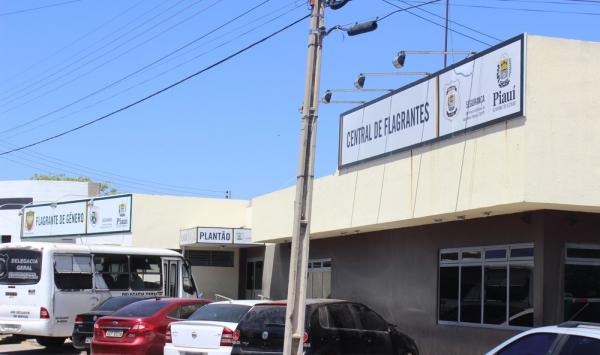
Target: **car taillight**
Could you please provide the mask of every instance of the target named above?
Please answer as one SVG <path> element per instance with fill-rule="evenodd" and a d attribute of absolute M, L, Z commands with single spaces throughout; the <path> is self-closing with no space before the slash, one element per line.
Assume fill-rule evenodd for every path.
<path fill-rule="evenodd" d="M 142 333 L 151 331 L 155 328 L 150 324 L 142 321 L 136 323 L 130 328 L 129 333 Z"/>
<path fill-rule="evenodd" d="M 94 337 L 101 337 L 103 335 L 100 327 L 97 322 L 95 322 L 93 328 L 94 326 Z"/>
<path fill-rule="evenodd" d="M 232 344 L 235 345 L 240 345 L 240 339 L 241 335 L 239 330 L 234 330 L 233 334 L 232 335 Z"/>
<path fill-rule="evenodd" d="M 42 307 L 40 309 L 40 319 L 49 319 L 50 317 L 49 313 L 47 309 L 48 308 Z"/>
<path fill-rule="evenodd" d="M 233 341 L 234 331 L 229 328 L 225 327 L 224 326 L 223 330 L 220 343 L 220 346 L 233 346 Z"/>
<path fill-rule="evenodd" d="M 171 330 L 171 325 L 170 323 L 167 327 L 165 334 L 165 340 L 166 342 L 170 342 L 172 341 Z"/>
<path fill-rule="evenodd" d="M 303 343 L 306 344 L 307 344 L 309 340 L 309 336 L 308 332 L 305 331 L 304 334 L 303 339 Z"/>
<path fill-rule="evenodd" d="M 76 326 L 78 324 L 80 325 L 84 323 L 84 321 L 83 316 L 79 315 L 78 314 L 75 318 L 74 324 L 75 322 Z"/>

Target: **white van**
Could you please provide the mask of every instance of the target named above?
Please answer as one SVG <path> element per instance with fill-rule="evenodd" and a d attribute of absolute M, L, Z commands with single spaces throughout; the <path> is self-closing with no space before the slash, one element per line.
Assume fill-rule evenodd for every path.
<path fill-rule="evenodd" d="M 158 296 L 193 298 L 198 296 L 190 268 L 179 253 L 166 249 L 157 249 L 95 245 L 89 246 L 70 244 L 29 242 L 0 245 L 0 334 L 12 334 L 36 337 L 40 344 L 46 346 L 60 346 L 73 330 L 74 318 L 77 314 L 88 311 L 102 301 L 112 296 L 135 295 L 151 297 Z"/>

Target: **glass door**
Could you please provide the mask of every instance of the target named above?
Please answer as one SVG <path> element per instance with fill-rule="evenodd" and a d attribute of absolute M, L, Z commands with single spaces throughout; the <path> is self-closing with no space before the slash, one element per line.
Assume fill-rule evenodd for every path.
<path fill-rule="evenodd" d="M 179 297 L 179 264 L 181 261 L 177 259 L 163 259 L 163 270 L 165 290 L 165 296 L 170 297 Z"/>
<path fill-rule="evenodd" d="M 262 291 L 262 278 L 264 263 L 264 259 L 248 259 L 246 266 L 246 286 L 245 299 L 258 299 Z"/>

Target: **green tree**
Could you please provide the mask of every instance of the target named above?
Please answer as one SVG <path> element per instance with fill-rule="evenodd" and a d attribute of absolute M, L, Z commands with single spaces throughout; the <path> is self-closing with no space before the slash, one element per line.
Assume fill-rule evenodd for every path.
<path fill-rule="evenodd" d="M 88 182 L 99 183 L 99 195 L 110 195 L 118 193 L 117 189 L 111 186 L 111 181 L 98 182 L 94 181 L 90 178 L 85 176 L 73 177 L 66 176 L 65 174 L 52 174 L 44 175 L 35 173 L 31 176 L 31 180 L 56 181 L 65 181 Z"/>

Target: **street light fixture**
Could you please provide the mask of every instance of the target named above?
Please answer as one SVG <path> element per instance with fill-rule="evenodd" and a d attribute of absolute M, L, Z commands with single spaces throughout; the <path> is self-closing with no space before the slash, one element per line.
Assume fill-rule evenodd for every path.
<path fill-rule="evenodd" d="M 438 54 L 449 55 L 447 54 L 456 55 L 460 54 L 470 56 L 478 53 L 474 51 L 403 51 L 405 50 L 398 52 L 392 61 L 393 66 L 398 69 L 402 68 L 404 66 L 407 54 Z"/>
<path fill-rule="evenodd" d="M 432 74 L 428 72 L 372 72 L 370 73 L 360 73 L 354 83 L 355 88 L 362 91 L 367 91 L 370 89 L 364 89 L 364 86 L 367 76 L 426 76 Z"/>
<path fill-rule="evenodd" d="M 355 89 L 327 89 L 321 99 L 321 102 L 325 104 L 334 103 L 356 103 L 361 104 L 367 101 L 355 101 L 357 100 L 349 101 L 333 101 L 331 100 L 333 92 L 392 92 L 392 89 Z"/>

